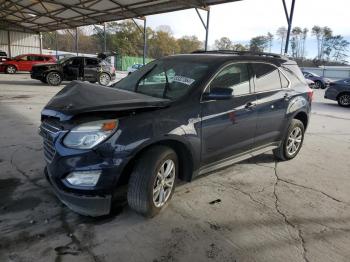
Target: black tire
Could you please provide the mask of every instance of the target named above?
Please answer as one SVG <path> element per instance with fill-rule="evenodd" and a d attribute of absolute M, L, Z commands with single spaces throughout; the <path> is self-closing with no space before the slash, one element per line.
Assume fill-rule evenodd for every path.
<path fill-rule="evenodd" d="M 159 213 L 169 202 L 174 192 L 176 178 L 178 175 L 178 159 L 176 153 L 171 148 L 164 146 L 154 146 L 149 149 L 140 156 L 132 173 L 129 181 L 127 198 L 129 206 L 135 211 L 140 214 L 147 217 L 152 217 Z M 153 198 L 153 192 L 155 184 L 159 182 L 158 173 L 160 169 L 168 160 L 173 161 L 175 168 L 175 180 L 171 189 L 170 193 L 165 202 L 161 207 L 157 207 Z"/>
<path fill-rule="evenodd" d="M 39 80 L 43 83 L 47 84 L 47 80 L 45 79 L 44 79 Z"/>
<path fill-rule="evenodd" d="M 97 82 L 95 81 L 88 81 L 93 84 Z"/>
<path fill-rule="evenodd" d="M 62 80 L 62 77 L 58 72 L 54 71 L 49 73 L 46 75 L 46 81 L 49 85 L 53 86 L 57 86 L 61 84 Z"/>
<path fill-rule="evenodd" d="M 106 73 L 101 73 L 98 78 L 98 83 L 101 85 L 106 86 L 110 83 L 111 79 L 111 77 Z"/>
<path fill-rule="evenodd" d="M 17 68 L 16 67 L 12 65 L 8 65 L 6 68 L 6 70 L 5 70 L 7 74 L 15 74 L 17 72 Z"/>
<path fill-rule="evenodd" d="M 296 119 L 293 119 L 290 124 L 283 140 L 279 148 L 273 150 L 274 156 L 279 160 L 283 161 L 290 160 L 296 157 L 302 147 L 304 139 L 305 132 L 305 128 L 303 124 L 300 120 Z M 301 141 L 298 147 L 295 152 L 289 153 L 288 148 L 290 137 L 295 130 L 299 130 L 296 128 L 299 128 L 301 132 Z"/>
<path fill-rule="evenodd" d="M 318 89 L 324 89 L 324 86 L 322 82 L 318 80 L 316 80 L 315 83 L 315 88 Z"/>
<path fill-rule="evenodd" d="M 346 93 L 339 95 L 337 99 L 338 105 L 342 106 L 343 107 L 350 107 L 350 93 Z"/>

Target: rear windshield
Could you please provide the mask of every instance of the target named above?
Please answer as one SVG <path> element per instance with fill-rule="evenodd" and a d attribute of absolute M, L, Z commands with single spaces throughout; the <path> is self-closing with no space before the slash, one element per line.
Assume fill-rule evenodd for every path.
<path fill-rule="evenodd" d="M 139 70 L 131 74 L 114 85 L 113 87 L 121 89 L 135 92 L 159 98 L 163 98 L 175 100 L 185 95 L 189 90 L 195 86 L 197 82 L 205 76 L 208 70 L 208 65 L 192 61 L 179 61 L 179 59 L 173 59 L 175 60 L 168 59 L 164 60 L 160 59 L 161 60 L 154 61 L 146 65 Z"/>

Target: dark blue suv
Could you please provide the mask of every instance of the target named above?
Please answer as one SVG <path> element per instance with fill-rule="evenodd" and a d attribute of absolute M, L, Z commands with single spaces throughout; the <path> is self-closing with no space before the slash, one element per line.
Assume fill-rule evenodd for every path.
<path fill-rule="evenodd" d="M 129 207 L 146 216 L 154 216 L 170 201 L 177 181 L 190 181 L 198 176 L 271 150 L 279 160 L 288 160 L 294 158 L 302 147 L 304 133 L 309 121 L 312 93 L 296 63 L 282 56 L 263 53 L 212 51 L 167 57 L 151 62 L 109 88 L 76 81 L 70 83 L 51 99 L 42 112 L 42 121 L 40 132 L 44 139 L 44 152 L 47 165 L 45 173 L 58 197 L 69 207 L 80 214 L 95 216 L 109 214 L 112 203 L 122 188 L 126 188 Z"/>

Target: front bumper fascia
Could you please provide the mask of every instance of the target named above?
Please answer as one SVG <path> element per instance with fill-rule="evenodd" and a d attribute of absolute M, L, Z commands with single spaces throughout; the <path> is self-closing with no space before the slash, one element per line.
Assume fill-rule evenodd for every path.
<path fill-rule="evenodd" d="M 111 206 L 112 200 L 112 195 L 98 196 L 88 196 L 65 192 L 57 187 L 49 172 L 47 168 L 45 168 L 45 174 L 46 178 L 51 185 L 53 190 L 55 194 L 59 199 L 63 203 L 72 210 L 77 213 L 86 216 L 90 216 L 94 217 L 106 215 L 110 213 Z"/>

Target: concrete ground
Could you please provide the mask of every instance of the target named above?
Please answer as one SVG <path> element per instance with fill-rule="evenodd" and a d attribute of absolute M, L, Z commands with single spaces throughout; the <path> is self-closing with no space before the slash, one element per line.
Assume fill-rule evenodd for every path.
<path fill-rule="evenodd" d="M 292 161 L 276 163 L 271 152 L 201 178 L 177 188 L 174 197 L 166 210 L 153 219 L 146 219 L 133 212 L 125 205 L 108 217 L 94 219 L 80 216 L 72 212 L 57 200 L 43 176 L 44 164 L 41 139 L 36 132 L 40 121 L 40 111 L 45 104 L 61 87 L 51 87 L 30 79 L 25 73 L 13 76 L 0 74 L 0 261 L 58 261 L 92 261 L 96 262 L 119 261 L 294 261 L 350 261 L 350 109 L 339 108 L 335 102 L 323 100 L 323 90 L 316 90 L 311 123 L 307 132 L 305 143 L 298 157 Z"/>

